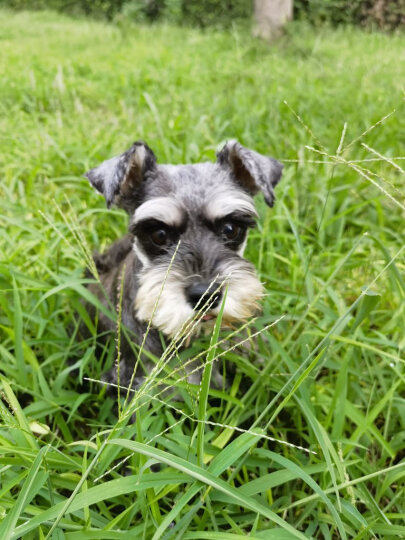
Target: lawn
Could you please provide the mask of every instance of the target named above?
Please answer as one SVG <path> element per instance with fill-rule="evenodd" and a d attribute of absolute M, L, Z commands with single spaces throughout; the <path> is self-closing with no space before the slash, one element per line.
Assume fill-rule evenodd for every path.
<path fill-rule="evenodd" d="M 356 539 L 405 537 L 405 205 L 404 36 L 367 33 L 357 29 L 314 29 L 295 23 L 273 47 L 252 39 L 248 28 L 214 32 L 164 26 L 142 27 L 77 20 L 50 13 L 15 13 L 2 11 L 0 21 L 0 134 L 1 140 L 0 171 L 0 386 L 0 539 L 231 539 L 246 538 L 281 540 L 296 538 Z M 215 149 L 229 137 L 284 162 L 285 171 L 274 208 L 269 210 L 258 195 L 259 225 L 251 234 L 245 256 L 255 263 L 266 289 L 262 315 L 242 329 L 220 333 L 217 339 L 201 338 L 185 351 L 168 350 L 147 384 L 126 403 L 124 388 L 119 399 L 97 381 L 115 360 L 114 339 L 101 355 L 95 356 L 96 330 L 87 341 L 77 339 L 81 319 L 93 328 L 81 303 L 89 298 L 84 271 L 90 250 L 105 248 L 127 229 L 123 212 L 108 209 L 82 173 L 142 138 L 153 148 L 160 162 L 181 163 L 215 159 Z M 201 388 L 186 383 L 181 365 L 198 355 L 204 376 Z M 214 362 L 228 373 L 228 387 L 209 391 L 210 367 Z M 165 379 L 168 391 L 157 385 L 157 378 Z"/>

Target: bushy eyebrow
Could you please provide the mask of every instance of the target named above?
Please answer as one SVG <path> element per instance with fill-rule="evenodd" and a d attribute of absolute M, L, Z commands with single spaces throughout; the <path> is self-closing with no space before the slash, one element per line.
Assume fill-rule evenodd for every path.
<path fill-rule="evenodd" d="M 205 216 L 209 221 L 213 222 L 231 215 L 236 215 L 248 217 L 254 219 L 258 217 L 258 215 L 252 200 L 249 196 L 237 191 L 233 193 L 224 191 L 213 195 L 204 207 L 204 212 Z"/>
<path fill-rule="evenodd" d="M 224 222 L 229 221 L 234 222 L 245 225 L 248 227 L 256 227 L 256 220 L 257 216 L 252 216 L 252 214 L 247 214 L 243 212 L 239 211 L 235 211 L 222 217 L 215 220 L 215 222 Z"/>
<path fill-rule="evenodd" d="M 160 221 L 170 226 L 179 227 L 185 219 L 186 214 L 180 203 L 169 197 L 158 197 L 147 201 L 138 207 L 135 212 L 132 220 L 132 224 L 135 225 L 141 221 L 154 220 Z"/>

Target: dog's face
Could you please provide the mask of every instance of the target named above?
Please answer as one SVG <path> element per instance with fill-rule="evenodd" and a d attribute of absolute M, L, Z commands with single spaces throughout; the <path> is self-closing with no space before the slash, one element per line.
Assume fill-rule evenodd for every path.
<path fill-rule="evenodd" d="M 268 205 L 274 204 L 274 187 L 281 178 L 282 165 L 276 161 L 251 151 L 233 141 L 226 144 L 218 154 L 216 163 L 201 163 L 193 165 L 158 165 L 152 151 L 144 143 L 135 143 L 125 154 L 109 160 L 87 173 L 89 180 L 106 198 L 108 205 L 115 203 L 130 214 L 130 230 L 134 235 L 134 248 L 139 264 L 136 273 L 139 283 L 134 306 L 137 319 L 151 322 L 168 336 L 173 336 L 197 315 L 202 323 L 215 318 L 225 296 L 223 323 L 246 320 L 256 311 L 258 299 L 262 296 L 262 286 L 251 263 L 242 258 L 249 228 L 253 227 L 257 216 L 252 196 L 261 189 Z"/>

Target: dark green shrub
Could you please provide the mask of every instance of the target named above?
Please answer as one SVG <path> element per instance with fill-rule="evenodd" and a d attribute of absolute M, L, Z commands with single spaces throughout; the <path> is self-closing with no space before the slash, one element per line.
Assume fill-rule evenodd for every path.
<path fill-rule="evenodd" d="M 355 22 L 359 15 L 359 7 L 363 0 L 294 0 L 294 18 L 300 18 L 305 19 L 314 24 L 320 24 L 326 22 L 334 24 L 351 23 Z"/>
<path fill-rule="evenodd" d="M 84 15 L 98 18 L 111 19 L 120 12 L 125 0 L 0 0 L 0 7 L 6 7 L 18 10 L 39 10 L 48 9 L 78 15 Z"/>
<path fill-rule="evenodd" d="M 180 24 L 182 21 L 182 8 L 183 0 L 132 0 L 124 2 L 119 19 L 126 18 L 133 21 L 145 22 L 154 22 L 160 20 L 166 20 Z"/>
<path fill-rule="evenodd" d="M 220 1 L 216 0 L 131 0 L 124 3 L 122 15 L 130 18 L 134 20 L 152 21 L 163 20 L 169 20 L 180 24 L 184 22 L 193 26 L 204 27 L 212 26 L 227 27 L 231 26 L 233 22 L 239 22 L 243 20 L 250 20 L 252 12 L 252 0 L 224 0 Z"/>
<path fill-rule="evenodd" d="M 195 26 L 203 27 L 212 26 L 220 26 L 225 27 L 230 26 L 234 22 L 238 22 L 251 19 L 253 2 L 250 0 L 225 0 L 221 1 L 213 0 L 183 0 L 182 10 L 185 21 Z"/>
<path fill-rule="evenodd" d="M 386 30 L 391 30 L 399 27 L 405 24 L 405 0 L 294 0 L 294 14 L 295 18 L 305 19 L 314 24 L 321 24 L 326 22 L 334 25 L 345 24 L 349 24 L 358 25 L 366 27 L 374 27 Z"/>

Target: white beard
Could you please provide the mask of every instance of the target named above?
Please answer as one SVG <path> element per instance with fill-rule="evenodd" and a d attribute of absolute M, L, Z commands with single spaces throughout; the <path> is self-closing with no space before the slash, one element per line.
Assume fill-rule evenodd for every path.
<path fill-rule="evenodd" d="M 219 270 L 222 280 L 227 288 L 227 292 L 223 316 L 223 323 L 238 321 L 245 321 L 258 312 L 259 308 L 258 302 L 263 295 L 263 286 L 256 274 L 253 267 L 250 269 L 240 265 L 235 260 L 229 263 L 222 265 Z M 220 306 L 211 311 L 215 314 L 219 313 Z"/>
<path fill-rule="evenodd" d="M 143 321 L 151 321 L 152 326 L 159 329 L 165 334 L 169 336 L 174 336 L 187 322 L 193 316 L 194 312 L 193 308 L 188 304 L 184 292 L 184 276 L 177 275 L 177 272 L 172 268 L 167 275 L 167 269 L 161 267 L 153 268 L 149 268 L 140 275 L 140 285 L 135 300 L 135 308 L 137 318 Z"/>

